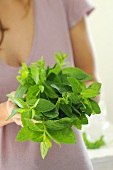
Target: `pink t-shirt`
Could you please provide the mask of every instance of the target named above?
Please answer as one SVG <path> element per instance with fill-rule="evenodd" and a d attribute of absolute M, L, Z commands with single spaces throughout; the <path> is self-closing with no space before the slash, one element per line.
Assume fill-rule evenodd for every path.
<path fill-rule="evenodd" d="M 26 62 L 29 66 L 31 62 L 35 62 L 43 56 L 46 62 L 46 65 L 50 65 L 52 66 L 55 62 L 54 56 L 54 52 L 58 53 L 60 50 L 64 53 L 68 53 L 69 55 L 68 60 L 72 66 L 74 65 L 72 48 L 69 34 L 69 30 L 73 25 L 77 24 L 84 15 L 89 14 L 93 10 L 93 6 L 86 0 L 34 0 L 35 31 L 34 40 L 31 52 Z M 92 166 L 90 161 L 87 155 L 87 152 L 84 145 L 82 140 L 80 131 L 75 129 L 77 139 L 77 143 L 73 145 L 62 145 L 61 148 L 56 144 L 53 144 L 53 147 L 49 151 L 44 161 L 41 157 L 39 149 L 39 144 L 29 141 L 21 143 L 15 141 L 16 136 L 21 127 L 13 123 L 10 124 L 0 128 L 0 170 L 61 170 L 92 170 Z M 0 103 L 7 100 L 6 94 L 10 93 L 12 91 L 16 90 L 19 84 L 16 79 L 16 77 L 20 68 L 10 66 L 6 64 L 0 59 Z"/>

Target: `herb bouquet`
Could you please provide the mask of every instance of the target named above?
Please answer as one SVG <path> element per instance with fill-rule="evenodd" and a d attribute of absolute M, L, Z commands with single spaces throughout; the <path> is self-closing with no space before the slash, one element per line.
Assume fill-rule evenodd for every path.
<path fill-rule="evenodd" d="M 79 129 L 82 129 L 82 125 L 88 124 L 88 116 L 91 116 L 91 114 L 99 114 L 100 110 L 99 106 L 97 102 L 93 100 L 99 93 L 101 85 L 99 82 L 94 82 L 87 88 L 84 83 L 86 81 L 92 79 L 92 76 L 87 74 L 79 68 L 73 67 L 62 67 L 66 65 L 65 59 L 68 55 L 61 52 L 59 55 L 55 53 L 56 64 L 52 67 L 49 66 L 45 68 L 44 65 L 44 61 L 42 57 L 37 63 L 32 63 L 29 68 L 24 62 L 17 78 L 21 85 L 17 89 L 14 97 L 9 94 L 8 93 L 7 97 L 11 98 L 12 102 L 16 104 L 18 108 L 14 108 L 11 114 L 7 120 L 13 117 L 15 114 L 20 113 L 23 126 L 17 135 L 16 140 L 20 142 L 31 140 L 34 142 L 40 142 L 40 150 L 43 160 L 48 151 L 52 146 L 51 139 L 58 144 L 64 143 L 65 144 L 76 144 L 76 137 L 74 132 L 71 126 L 74 126 Z M 23 96 L 25 93 L 27 97 L 23 98 Z"/>

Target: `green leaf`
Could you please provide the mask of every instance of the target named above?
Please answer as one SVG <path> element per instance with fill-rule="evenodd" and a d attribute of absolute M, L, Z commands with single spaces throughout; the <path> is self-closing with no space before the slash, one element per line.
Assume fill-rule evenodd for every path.
<path fill-rule="evenodd" d="M 30 69 L 31 71 L 32 78 L 33 78 L 36 84 L 38 84 L 39 80 L 39 68 L 35 65 L 31 65 Z"/>
<path fill-rule="evenodd" d="M 16 138 L 17 141 L 21 141 L 21 142 L 25 141 L 30 140 L 33 138 L 34 134 L 34 132 L 27 127 L 25 127 L 21 128 L 21 129 L 17 135 Z"/>
<path fill-rule="evenodd" d="M 30 87 L 29 87 L 26 98 L 26 100 L 35 99 L 38 94 L 40 93 L 40 89 L 38 85 L 34 85 Z"/>
<path fill-rule="evenodd" d="M 52 146 L 52 144 L 48 136 L 47 138 L 46 136 L 45 140 L 49 148 L 53 147 Z"/>
<path fill-rule="evenodd" d="M 93 89 L 90 89 L 88 88 L 86 89 L 81 92 L 81 96 L 84 98 L 94 98 L 101 93 L 99 93 L 99 92 Z"/>
<path fill-rule="evenodd" d="M 11 99 L 13 103 L 17 104 L 20 108 L 27 108 L 26 104 L 23 100 L 22 98 L 18 98 L 14 97 L 10 94 L 5 95 Z"/>
<path fill-rule="evenodd" d="M 29 106 L 31 110 L 32 109 L 36 108 L 37 104 L 38 106 L 39 99 L 32 99 L 28 101 L 27 102 L 28 108 Z"/>
<path fill-rule="evenodd" d="M 103 135 L 99 138 L 100 139 L 94 142 L 89 141 L 85 132 L 83 134 L 83 138 L 86 146 L 88 150 L 89 149 L 97 149 L 105 145 L 106 144 L 104 140 L 103 141 L 104 136 Z"/>
<path fill-rule="evenodd" d="M 93 82 L 88 88 L 93 89 L 97 91 L 99 91 L 101 87 L 101 83 L 97 82 Z"/>
<path fill-rule="evenodd" d="M 29 85 L 25 84 L 27 85 L 20 85 L 17 89 L 14 97 L 19 98 L 23 98 L 23 95 L 27 92 Z"/>
<path fill-rule="evenodd" d="M 61 94 L 65 92 L 72 92 L 72 90 L 70 86 L 68 85 L 56 83 L 50 82 L 50 86 L 55 89 L 59 91 Z"/>
<path fill-rule="evenodd" d="M 21 115 L 22 124 L 24 125 L 24 123 L 23 119 L 26 118 L 31 119 L 32 117 L 32 110 L 30 109 L 24 109 L 24 110 Z"/>
<path fill-rule="evenodd" d="M 40 150 L 42 158 L 44 159 L 47 154 L 47 153 L 49 149 L 48 144 L 45 142 L 41 142 L 40 146 Z"/>
<path fill-rule="evenodd" d="M 69 77 L 67 78 L 71 86 L 74 93 L 76 94 L 80 93 L 82 89 L 81 88 L 80 84 L 77 79 L 72 77 Z"/>
<path fill-rule="evenodd" d="M 69 93 L 69 99 L 70 99 L 72 103 L 77 104 L 81 103 L 80 102 L 80 98 L 79 95 L 75 95 L 74 93 Z"/>
<path fill-rule="evenodd" d="M 39 59 L 37 63 L 38 67 L 43 68 L 44 68 L 44 64 L 45 64 L 43 57 L 40 58 L 42 59 Z"/>
<path fill-rule="evenodd" d="M 73 123 L 76 128 L 80 130 L 82 129 L 82 124 L 80 119 L 76 116 L 74 118 L 74 123 Z"/>
<path fill-rule="evenodd" d="M 55 131 L 57 130 L 48 129 L 48 133 L 53 137 L 53 139 L 61 143 L 68 144 L 75 144 L 76 143 L 76 139 L 75 134 L 73 130 L 70 128 L 68 127 L 64 129 L 57 131 L 59 130 Z"/>
<path fill-rule="evenodd" d="M 31 76 L 29 73 L 28 78 L 27 76 L 24 86 L 26 83 L 30 85 L 29 86 L 35 85 L 36 84 L 34 80 Z"/>
<path fill-rule="evenodd" d="M 11 113 L 10 115 L 6 120 L 6 121 L 10 119 L 15 115 L 18 113 L 21 113 L 25 110 L 18 108 L 14 108 Z"/>
<path fill-rule="evenodd" d="M 36 132 L 36 133 L 32 139 L 30 139 L 34 142 L 43 142 L 43 132 L 37 131 Z"/>
<path fill-rule="evenodd" d="M 93 113 L 96 114 L 100 114 L 101 112 L 101 110 L 97 102 L 93 100 L 90 99 L 89 101 L 91 105 Z"/>
<path fill-rule="evenodd" d="M 61 65 L 59 66 L 63 66 L 67 64 L 64 62 L 65 58 L 69 55 L 67 54 L 63 54 L 61 50 L 59 55 L 56 53 L 54 53 L 54 54 L 56 61 Z"/>
<path fill-rule="evenodd" d="M 30 127 L 28 128 L 34 131 L 38 131 L 42 132 L 44 128 L 44 124 L 42 123 L 35 123 L 31 120 L 27 118 L 25 118 L 23 119 L 24 125 L 25 126 Z"/>
<path fill-rule="evenodd" d="M 67 77 L 69 77 L 69 75 L 67 74 L 59 74 L 59 78 L 60 78 L 62 83 L 69 86 L 69 81 L 68 83 Z"/>
<path fill-rule="evenodd" d="M 85 110 L 85 114 L 88 114 L 86 115 L 91 116 L 92 112 L 93 112 L 91 107 L 90 107 L 86 104 L 85 103 L 86 109 Z"/>
<path fill-rule="evenodd" d="M 39 77 L 40 75 L 40 82 L 45 82 L 47 77 L 46 73 L 46 69 L 41 69 L 40 72 Z"/>
<path fill-rule="evenodd" d="M 43 112 L 43 115 L 49 118 L 54 118 L 58 117 L 59 113 L 57 109 L 55 107 L 54 109 L 47 112 Z"/>
<path fill-rule="evenodd" d="M 21 85 L 25 85 L 26 84 L 26 80 L 20 76 L 17 76 L 16 78 Z"/>
<path fill-rule="evenodd" d="M 56 83 L 61 84 L 62 82 L 59 76 L 60 75 L 55 75 L 53 80 L 52 78 L 52 82 L 53 81 Z M 50 79 L 50 81 L 51 81 L 51 80 Z"/>
<path fill-rule="evenodd" d="M 48 129 L 54 130 L 58 131 L 56 130 L 61 130 L 67 128 L 67 127 L 71 127 L 74 121 L 74 119 L 72 118 L 64 117 L 66 118 L 62 118 L 58 120 L 47 120 L 45 123 L 45 124 Z"/>
<path fill-rule="evenodd" d="M 69 103 L 68 99 L 67 99 L 63 97 L 64 98 L 60 97 L 62 98 L 59 97 L 57 101 L 56 106 L 59 106 L 61 104 L 67 104 L 65 105 L 69 104 Z"/>
<path fill-rule="evenodd" d="M 71 106 L 70 106 L 66 104 L 60 104 L 60 109 L 69 117 L 73 117 L 73 115 L 72 111 Z"/>
<path fill-rule="evenodd" d="M 20 84 L 25 85 L 26 83 L 26 78 L 28 77 L 29 73 L 28 67 L 27 67 L 26 63 L 22 63 L 22 68 L 19 70 L 19 74 L 21 74 L 21 76 L 18 76 L 16 77 L 17 79 L 20 83 Z"/>
<path fill-rule="evenodd" d="M 85 81 L 91 80 L 92 78 L 92 76 L 86 73 L 82 70 L 76 67 L 66 67 L 68 68 L 64 68 L 62 71 L 62 74 L 67 74 L 69 78 L 70 77 L 76 78 L 76 79 L 84 82 Z"/>
<path fill-rule="evenodd" d="M 48 76 L 52 73 L 55 73 L 53 74 L 58 75 L 60 73 L 61 69 L 61 67 L 59 63 L 56 63 L 53 68 L 50 69 L 47 76 Z"/>
<path fill-rule="evenodd" d="M 19 75 L 20 73 L 24 79 L 25 78 L 28 76 L 29 71 L 27 66 L 26 63 L 22 63 L 22 67 L 19 71 Z"/>
<path fill-rule="evenodd" d="M 81 123 L 85 125 L 86 124 L 88 124 L 88 117 L 87 119 L 86 115 L 82 114 L 80 117 Z"/>
<path fill-rule="evenodd" d="M 41 113 L 46 112 L 53 110 L 56 106 L 51 102 L 45 99 L 40 98 L 36 108 L 37 112 L 43 112 Z"/>
<path fill-rule="evenodd" d="M 58 98 L 58 96 L 52 88 L 53 87 L 51 87 L 44 83 L 44 90 L 45 94 L 51 98 L 54 98 L 52 99 L 57 98 Z"/>

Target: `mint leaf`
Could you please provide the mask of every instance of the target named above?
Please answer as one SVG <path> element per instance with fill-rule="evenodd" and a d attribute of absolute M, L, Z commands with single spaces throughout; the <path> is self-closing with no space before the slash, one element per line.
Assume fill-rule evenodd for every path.
<path fill-rule="evenodd" d="M 39 91 L 39 89 L 37 85 L 33 85 L 35 86 L 31 86 L 28 90 L 26 97 L 26 99 L 27 101 L 31 99 L 35 99 L 36 97 L 36 95 Z"/>
<path fill-rule="evenodd" d="M 35 65 L 31 65 L 31 67 L 30 68 L 32 77 L 36 84 L 38 84 L 39 80 L 39 68 Z"/>
<path fill-rule="evenodd" d="M 76 67 L 69 67 L 62 69 L 62 74 L 70 75 L 67 77 L 72 77 L 77 79 L 78 80 L 83 81 L 81 82 L 87 81 L 92 79 L 92 76 L 88 74 L 87 74 L 82 70 Z"/>
<path fill-rule="evenodd" d="M 39 100 L 38 98 L 39 101 L 36 108 L 37 112 L 39 111 L 40 112 L 47 112 L 53 110 L 56 106 L 51 102 L 45 99 L 40 98 Z"/>
<path fill-rule="evenodd" d="M 57 129 L 57 131 L 55 130 L 48 129 L 48 133 L 53 137 L 53 139 L 61 143 L 68 144 L 75 144 L 76 143 L 76 139 L 75 134 L 73 130 L 70 128 L 68 127 L 64 129 L 58 131 Z"/>
<path fill-rule="evenodd" d="M 21 129 L 16 137 L 16 140 L 19 141 L 23 142 L 24 141 L 31 140 L 33 138 L 34 134 L 34 132 L 27 127 L 25 127 L 21 128 Z"/>
<path fill-rule="evenodd" d="M 101 87 L 101 83 L 97 82 L 93 82 L 88 88 L 93 89 L 97 91 L 99 91 Z"/>
<path fill-rule="evenodd" d="M 34 64 L 38 64 L 36 65 L 40 68 L 44 68 L 45 63 L 43 57 L 40 58 L 42 59 L 39 59 L 37 63 Z"/>
<path fill-rule="evenodd" d="M 47 153 L 49 149 L 48 144 L 45 142 L 41 142 L 40 146 L 40 150 L 42 158 L 44 159 L 47 154 Z"/>
<path fill-rule="evenodd" d="M 74 119 L 72 118 L 64 117 L 66 118 L 62 118 L 58 120 L 47 120 L 45 123 L 45 124 L 48 129 L 57 130 L 55 131 L 59 130 L 64 129 L 67 127 L 71 127 L 74 121 Z"/>
<path fill-rule="evenodd" d="M 85 125 L 86 124 L 88 124 L 88 118 L 86 117 L 87 116 L 82 114 L 80 117 L 81 123 Z"/>
<path fill-rule="evenodd" d="M 19 84 L 25 85 L 26 83 L 26 78 L 27 78 L 29 74 L 29 70 L 26 64 L 27 63 L 22 63 L 22 67 L 19 72 L 20 75 L 21 73 L 21 76 L 17 76 L 17 80 L 21 83 Z"/>
<path fill-rule="evenodd" d="M 80 98 L 79 95 L 75 95 L 74 93 L 69 93 L 69 99 L 70 99 L 72 103 L 77 104 L 81 103 L 80 102 Z"/>
<path fill-rule="evenodd" d="M 56 52 L 54 55 L 56 60 L 60 65 L 61 66 L 63 66 L 67 64 L 64 62 L 65 58 L 69 55 L 67 54 L 63 54 L 61 50 L 59 56 Z"/>
<path fill-rule="evenodd" d="M 97 102 L 93 100 L 90 99 L 89 101 L 91 105 L 93 115 L 94 114 L 100 114 L 101 112 L 101 110 Z"/>
<path fill-rule="evenodd" d="M 61 67 L 59 63 L 56 63 L 52 69 L 50 69 L 47 76 L 48 76 L 53 73 L 56 75 L 58 75 L 60 73 L 61 69 Z"/>
<path fill-rule="evenodd" d="M 32 110 L 30 109 L 24 109 L 24 110 L 21 115 L 22 124 L 24 125 L 24 123 L 23 119 L 26 118 L 31 119 L 32 117 Z"/>
<path fill-rule="evenodd" d="M 31 140 L 34 142 L 43 142 L 43 132 L 37 131 L 33 138 Z"/>
<path fill-rule="evenodd" d="M 18 113 L 21 113 L 25 110 L 18 108 L 14 108 L 11 113 L 10 115 L 6 120 L 6 121 L 10 119 L 15 115 Z"/>
<path fill-rule="evenodd" d="M 50 86 L 55 89 L 62 94 L 62 93 L 67 92 L 72 92 L 72 90 L 70 86 L 68 85 L 62 84 L 64 83 L 61 84 L 57 83 L 49 82 Z"/>
<path fill-rule="evenodd" d="M 85 114 L 88 114 L 86 115 L 91 116 L 92 112 L 93 112 L 91 107 L 90 107 L 86 104 L 85 103 L 86 109 L 85 110 Z"/>
<path fill-rule="evenodd" d="M 64 104 L 60 104 L 60 109 L 69 117 L 73 117 L 73 115 L 72 110 L 70 105 Z"/>
<path fill-rule="evenodd" d="M 99 92 L 93 89 L 90 89 L 88 88 L 86 89 L 81 92 L 81 96 L 84 98 L 94 98 L 101 93 L 99 93 Z"/>
<path fill-rule="evenodd" d="M 44 83 L 44 93 L 48 96 L 53 99 L 56 98 L 58 98 L 58 96 L 52 88 L 53 87 L 51 87 Z"/>
<path fill-rule="evenodd" d="M 27 85 L 20 85 L 17 89 L 14 97 L 19 98 L 23 98 L 23 95 L 27 92 L 29 85 L 25 84 Z"/>
<path fill-rule="evenodd" d="M 59 113 L 57 109 L 56 108 L 47 112 L 43 112 L 43 115 L 47 117 L 45 118 L 54 118 L 58 117 Z"/>
<path fill-rule="evenodd" d="M 25 126 L 26 126 L 30 129 L 34 131 L 38 131 L 43 132 L 44 126 L 44 124 L 42 123 L 35 123 L 31 120 L 27 118 L 25 118 L 23 119 L 24 125 Z"/>
<path fill-rule="evenodd" d="M 75 94 L 77 94 L 81 92 L 81 87 L 78 81 L 76 81 L 78 80 L 72 77 L 69 77 L 67 78 L 71 86 L 74 93 Z"/>
<path fill-rule="evenodd" d="M 74 118 L 74 123 L 73 123 L 76 128 L 80 130 L 82 129 L 82 124 L 80 119 L 76 116 Z"/>
<path fill-rule="evenodd" d="M 12 102 L 16 104 L 21 108 L 27 108 L 26 103 L 22 100 L 24 99 L 14 97 L 10 94 L 7 94 L 7 98 L 8 96 L 12 101 Z"/>

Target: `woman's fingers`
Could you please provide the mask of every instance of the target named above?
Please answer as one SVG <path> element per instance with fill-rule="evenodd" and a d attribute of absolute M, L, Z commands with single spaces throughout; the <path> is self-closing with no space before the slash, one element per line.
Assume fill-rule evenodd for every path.
<path fill-rule="evenodd" d="M 14 118 L 21 119 L 21 115 L 22 114 L 18 113 L 14 116 L 12 117 Z"/>
<path fill-rule="evenodd" d="M 13 101 L 9 98 L 8 97 L 7 105 L 7 109 L 10 115 L 12 111 L 12 110 L 17 107 L 17 105 L 11 102 Z M 12 118 L 16 124 L 22 126 L 23 127 L 21 119 L 21 115 L 22 114 L 18 113 L 16 115 L 12 117 Z M 15 91 L 14 91 L 10 93 L 13 97 L 15 95 Z M 26 94 L 25 95 L 24 93 L 23 98 L 26 98 Z"/>
<path fill-rule="evenodd" d="M 13 118 L 14 122 L 18 125 L 23 127 L 21 120 L 18 118 Z"/>

